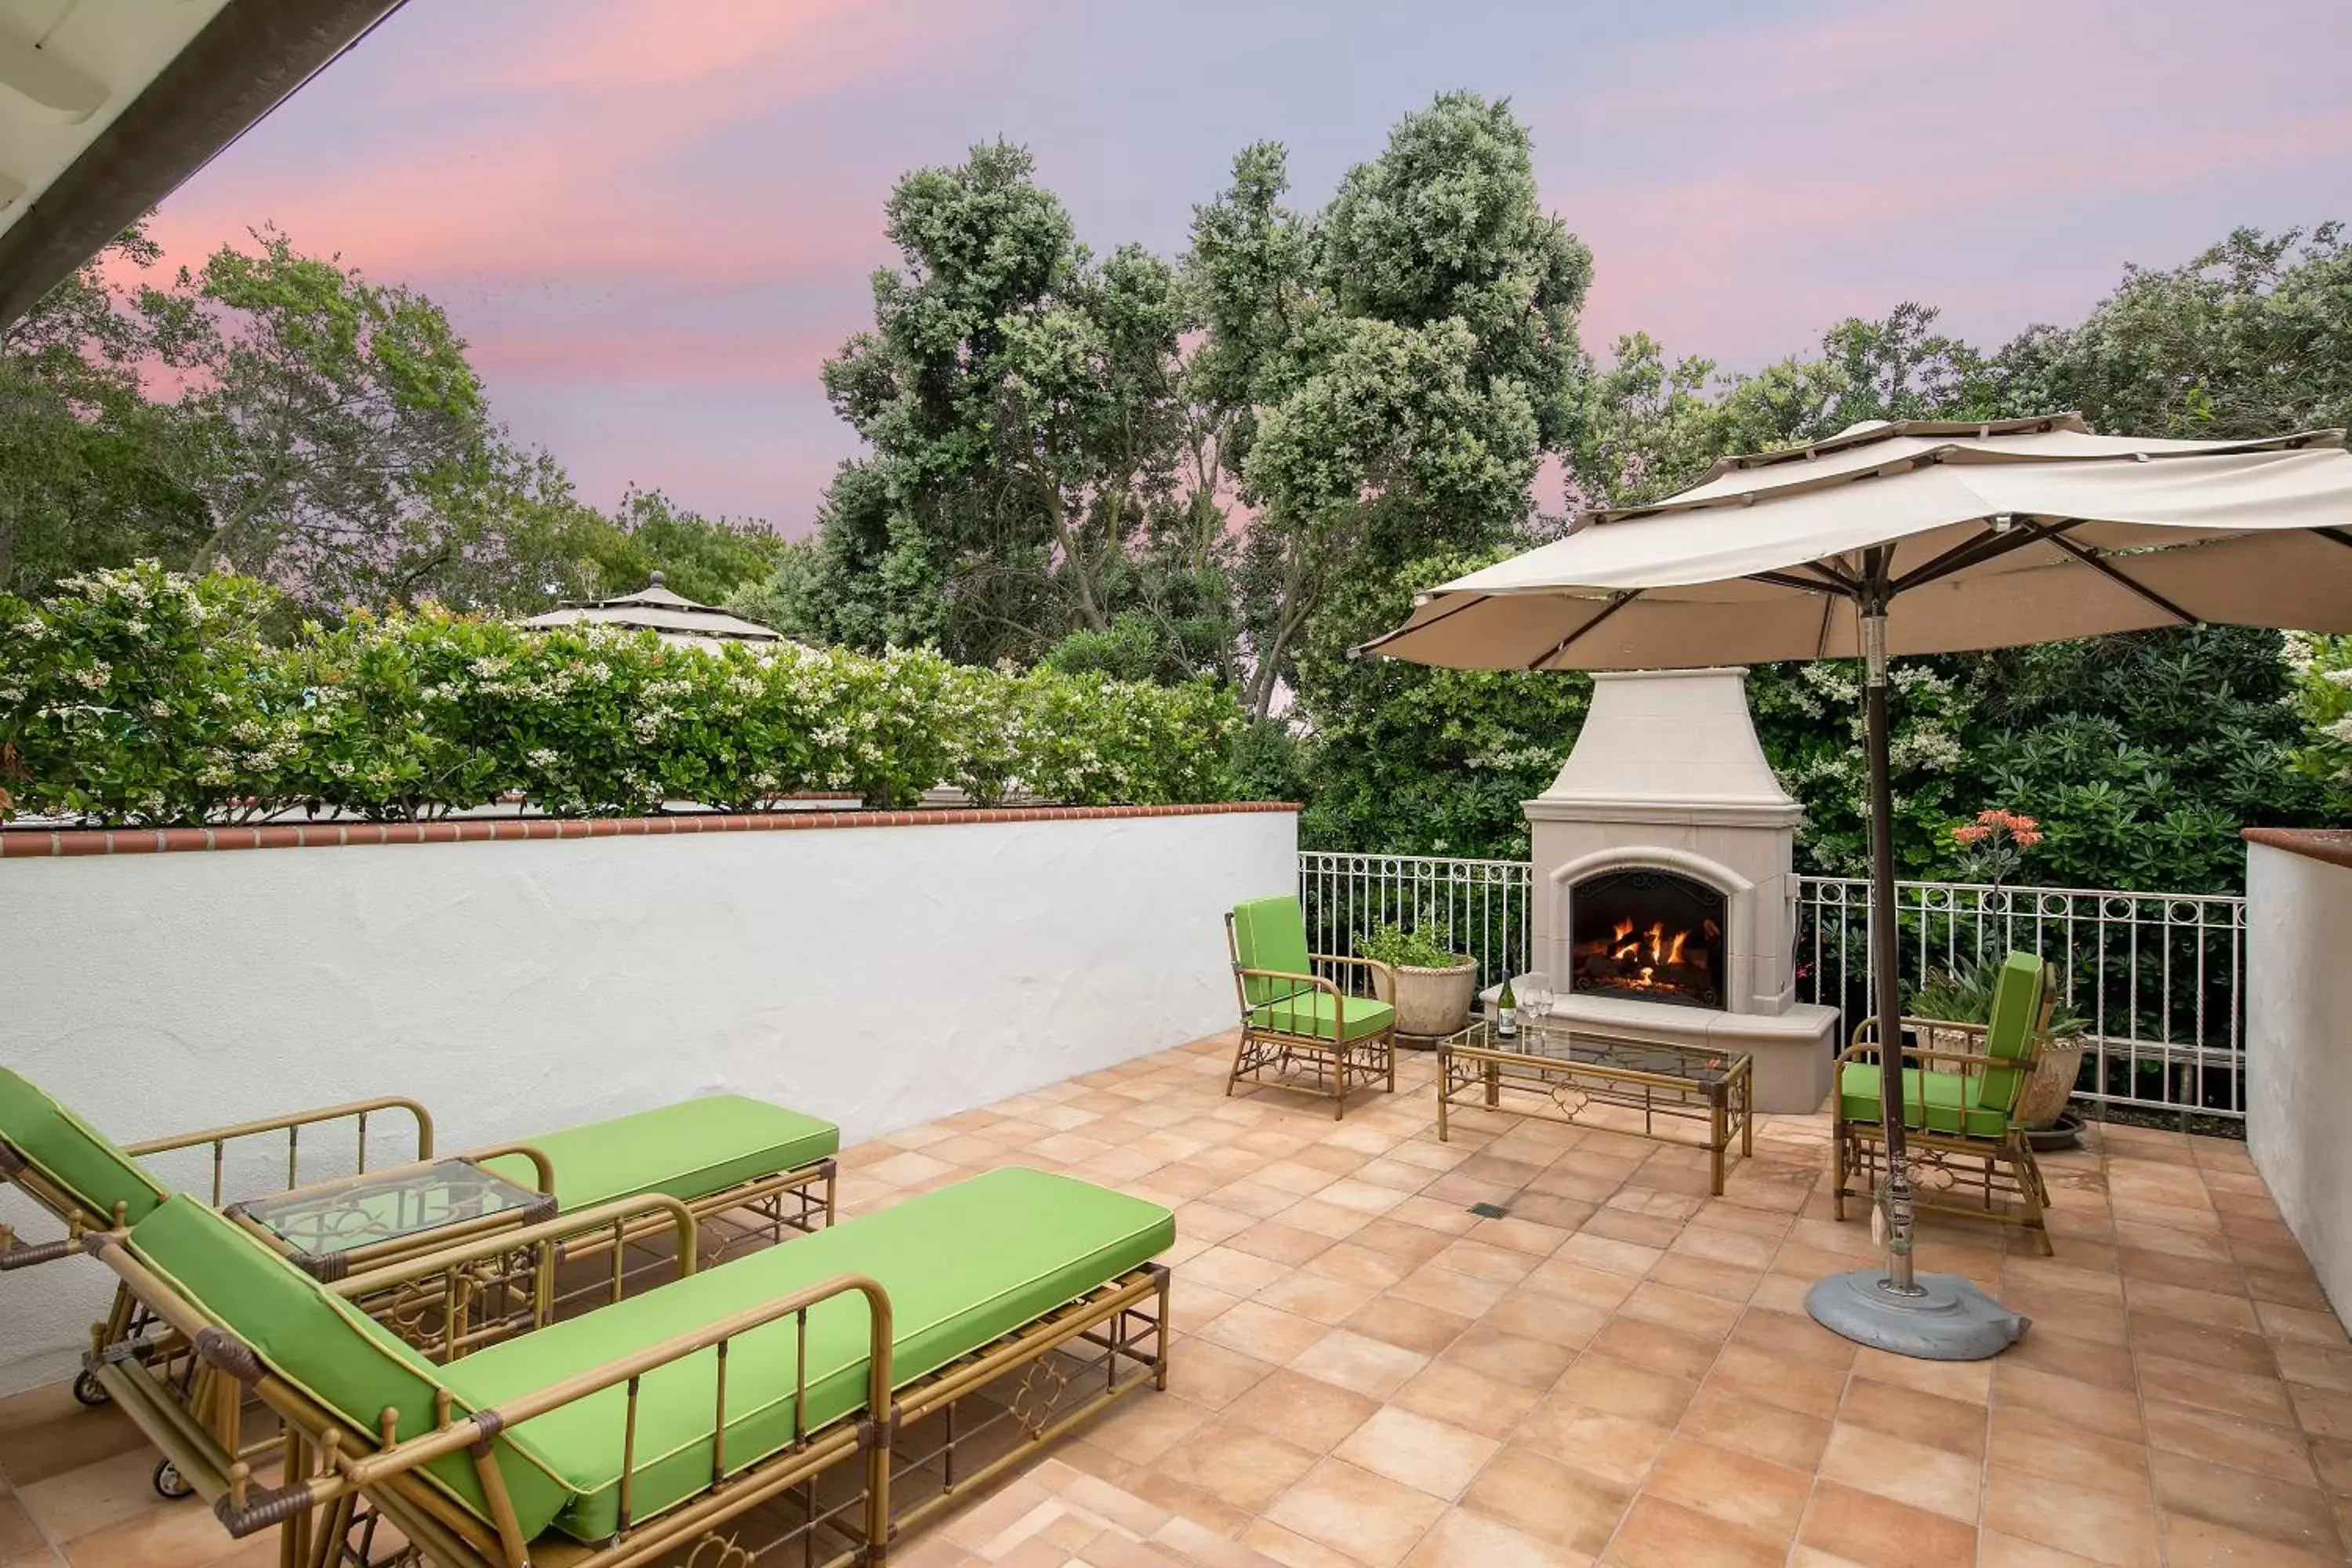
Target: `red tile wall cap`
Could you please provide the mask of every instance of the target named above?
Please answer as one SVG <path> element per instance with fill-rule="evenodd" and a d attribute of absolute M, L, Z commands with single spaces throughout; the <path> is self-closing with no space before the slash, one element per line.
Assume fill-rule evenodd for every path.
<path fill-rule="evenodd" d="M 2352 868 L 2352 828 L 2287 828 L 2249 827 L 2241 831 L 2245 841 Z"/>
<path fill-rule="evenodd" d="M 543 818 L 444 819 L 422 823 L 319 823 L 154 829 L 0 829 L 0 859 L 218 850 L 590 838 L 610 837 L 1023 823 L 1040 820 L 1081 821 L 1190 816 L 1299 812 L 1297 802 L 1233 802 L 1190 805 L 976 808 L 901 811 L 801 811 L 735 815 L 702 814 L 652 817 L 580 819 Z"/>

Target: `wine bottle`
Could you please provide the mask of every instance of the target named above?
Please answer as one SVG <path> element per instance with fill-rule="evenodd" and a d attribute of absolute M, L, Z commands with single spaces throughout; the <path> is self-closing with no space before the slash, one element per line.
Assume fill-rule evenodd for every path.
<path fill-rule="evenodd" d="M 1497 1012 L 1496 1035 L 1503 1038 L 1514 1038 L 1517 1032 L 1517 1000 L 1511 981 L 1507 978 L 1497 999 Z"/>

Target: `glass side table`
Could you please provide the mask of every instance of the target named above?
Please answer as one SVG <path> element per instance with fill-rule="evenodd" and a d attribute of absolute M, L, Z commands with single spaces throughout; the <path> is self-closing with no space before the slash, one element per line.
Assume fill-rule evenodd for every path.
<path fill-rule="evenodd" d="M 448 1158 L 360 1174 L 230 1205 L 224 1211 L 313 1277 L 327 1282 L 488 1232 L 534 1224 L 557 1214 L 555 1196 L 523 1187 L 465 1158 Z"/>

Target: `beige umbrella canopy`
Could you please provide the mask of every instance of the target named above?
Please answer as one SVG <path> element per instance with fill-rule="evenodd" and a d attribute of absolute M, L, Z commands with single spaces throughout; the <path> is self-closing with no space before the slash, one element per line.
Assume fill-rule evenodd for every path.
<path fill-rule="evenodd" d="M 571 603 L 522 622 L 527 627 L 546 628 L 588 622 L 656 632 L 664 641 L 676 645 L 710 647 L 729 641 L 776 644 L 788 640 L 772 628 L 714 606 L 697 604 L 667 588 L 663 573 L 656 571 L 645 589 L 604 601 Z"/>
<path fill-rule="evenodd" d="M 2119 438 L 2091 434 L 2077 416 L 1994 422 L 1867 424 L 1807 447 L 1722 460 L 1701 484 L 1650 506 L 1589 512 L 1568 538 L 1444 584 L 1423 598 L 1406 623 L 1364 649 L 1422 662 L 1469 668 L 1644 668 L 1862 656 L 1862 611 L 1880 591 L 1887 606 L 1886 651 L 1897 655 L 1977 649 L 2201 621 L 2320 630 L 2352 630 L 2352 460 L 2337 430 L 2240 442 Z"/>
<path fill-rule="evenodd" d="M 1670 668 L 1842 657 L 1865 659 L 1865 747 L 1870 766 L 1873 910 L 1895 910 L 1886 700 L 1887 656 L 1979 649 L 2198 622 L 2352 632 L 2352 458 L 2336 429 L 2242 442 L 2098 437 L 2074 414 L 1984 423 L 1869 422 L 1806 447 L 1721 460 L 1699 485 L 1648 506 L 1587 512 L 1568 537 L 1423 595 L 1406 624 L 1357 650 L 1446 667 L 1542 669 Z M 1834 1277 L 1815 1286 L 1807 1305 L 1825 1325 L 1881 1349 L 1947 1360 L 1997 1354 L 2026 1326 L 1962 1279 L 1915 1274 L 1904 1117 L 1885 1117 L 1887 1270 Z M 1900 1040 L 1895 919 L 1869 922 L 1879 1040 Z M 1902 1104 L 1901 1051 L 1882 1052 L 1881 1106 Z"/>

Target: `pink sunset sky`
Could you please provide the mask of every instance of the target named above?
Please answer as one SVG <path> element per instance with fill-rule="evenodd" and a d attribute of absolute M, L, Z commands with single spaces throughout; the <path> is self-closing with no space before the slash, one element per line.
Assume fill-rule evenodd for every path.
<path fill-rule="evenodd" d="M 1297 205 L 1320 205 L 1348 165 L 1375 154 L 1396 117 L 1457 86 L 1508 99 L 1532 129 L 1544 199 L 1597 255 L 1584 336 L 1596 353 L 1633 328 L 1740 369 L 1812 345 L 1827 323 L 1914 299 L 1943 307 L 1947 327 L 1990 347 L 2031 322 L 2078 318 L 2134 262 L 2171 266 L 2242 224 L 2275 228 L 2352 215 L 2352 6 L 2340 0 L 1973 0 L 1491 4 L 1479 0 L 1193 0 L 1182 7 L 1090 0 L 416 0 L 163 205 L 153 231 L 177 262 L 273 221 L 302 248 L 421 289 L 449 309 L 514 436 L 554 451 L 589 500 L 609 505 L 629 481 L 664 488 L 683 504 L 806 532 L 827 476 L 857 445 L 824 401 L 819 363 L 869 317 L 868 274 L 891 260 L 880 209 L 894 178 L 998 136 L 1026 144 L 1097 252 L 1134 239 L 1172 257 L 1242 144 L 1272 138 L 1290 147 Z"/>

